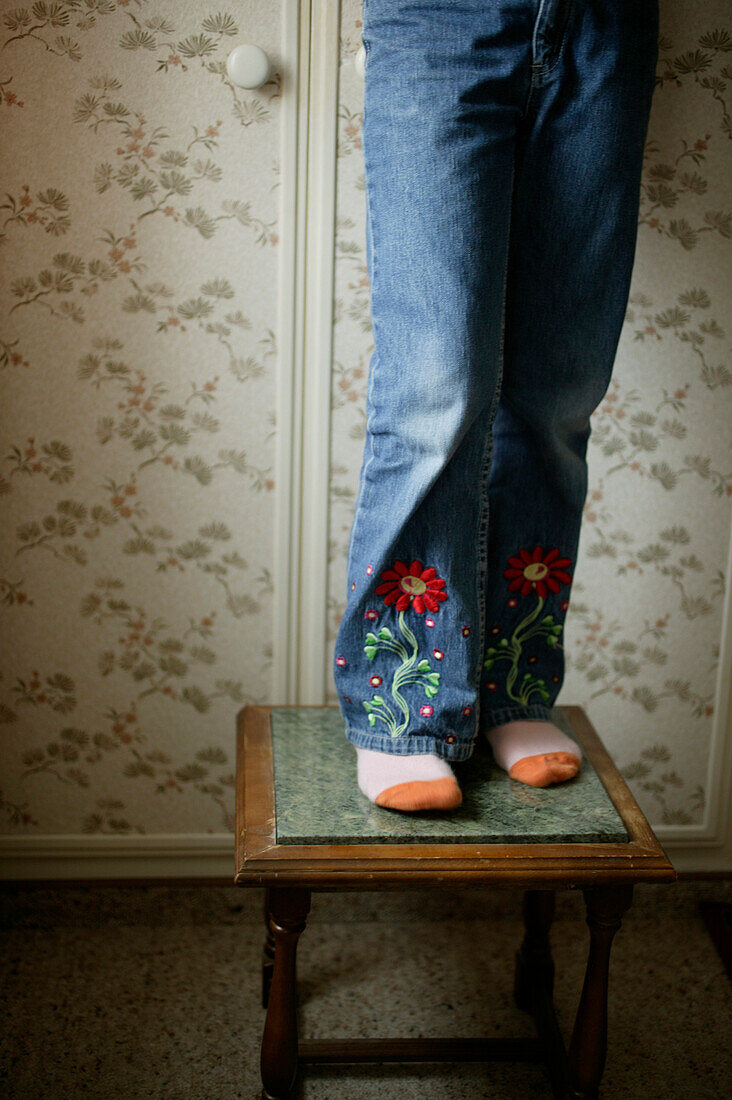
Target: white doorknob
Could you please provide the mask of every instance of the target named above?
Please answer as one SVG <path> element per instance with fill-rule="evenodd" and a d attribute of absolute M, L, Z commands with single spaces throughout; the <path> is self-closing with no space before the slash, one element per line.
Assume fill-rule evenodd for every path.
<path fill-rule="evenodd" d="M 356 55 L 354 61 L 355 68 L 361 78 L 365 80 L 365 63 L 366 53 L 365 48 L 362 44 Z"/>
<path fill-rule="evenodd" d="M 264 51 L 256 45 L 250 44 L 240 44 L 234 48 L 228 56 L 226 64 L 228 76 L 232 83 L 239 87 L 246 88 L 256 88 L 262 86 L 268 79 L 270 72 L 270 63 Z"/>

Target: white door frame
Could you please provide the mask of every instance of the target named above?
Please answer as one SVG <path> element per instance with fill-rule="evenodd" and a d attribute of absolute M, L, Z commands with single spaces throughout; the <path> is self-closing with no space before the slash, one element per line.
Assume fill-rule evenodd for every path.
<path fill-rule="evenodd" d="M 331 390 L 332 359 L 340 4 L 331 0 L 284 0 L 282 156 L 282 248 L 279 287 L 279 365 L 277 411 L 277 498 L 275 525 L 272 700 L 277 704 L 325 704 L 327 680 L 327 612 Z"/>

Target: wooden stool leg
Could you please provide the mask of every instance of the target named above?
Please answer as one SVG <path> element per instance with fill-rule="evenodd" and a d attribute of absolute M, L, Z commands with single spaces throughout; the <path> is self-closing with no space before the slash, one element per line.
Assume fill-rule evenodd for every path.
<path fill-rule="evenodd" d="M 533 1003 L 532 988 L 538 986 L 546 990 L 550 997 L 553 992 L 554 968 L 549 939 L 549 933 L 555 910 L 555 892 L 551 890 L 528 890 L 524 892 L 523 908 L 525 935 L 522 945 L 516 956 L 516 963 L 514 992 L 516 1004 L 524 1011 L 531 1011 Z"/>
<path fill-rule="evenodd" d="M 567 1091 L 567 1075 L 566 1054 L 553 1003 L 554 967 L 549 938 L 555 907 L 555 892 L 551 890 L 527 890 L 524 895 L 523 907 L 525 930 L 524 940 L 516 958 L 514 995 L 518 1008 L 531 1013 L 544 1048 L 544 1058 L 549 1072 L 553 1097 L 565 1099 Z"/>
<path fill-rule="evenodd" d="M 584 887 L 587 910 L 587 921 L 590 931 L 590 947 L 584 983 L 569 1051 L 569 1062 L 571 1086 L 571 1096 L 580 1100 L 595 1100 L 605 1064 L 607 1041 L 607 999 L 610 950 L 615 933 L 620 928 L 623 915 L 632 903 L 633 885 Z"/>
<path fill-rule="evenodd" d="M 263 1085 L 262 1100 L 287 1100 L 297 1070 L 298 1050 L 296 1007 L 296 949 L 299 936 L 304 929 L 310 906 L 310 889 L 294 887 L 271 887 L 269 895 L 269 924 L 274 940 L 274 966 L 261 1050 L 261 1072 Z"/>
<path fill-rule="evenodd" d="M 262 1007 L 267 1009 L 274 966 L 274 955 L 275 941 L 270 925 L 270 888 L 266 888 L 264 900 L 264 919 L 266 931 L 263 949 L 262 972 Z"/>

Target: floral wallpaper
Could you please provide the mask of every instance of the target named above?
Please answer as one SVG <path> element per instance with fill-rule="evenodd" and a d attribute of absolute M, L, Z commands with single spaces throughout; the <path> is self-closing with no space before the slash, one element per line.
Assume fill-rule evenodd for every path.
<path fill-rule="evenodd" d="M 219 833 L 233 830 L 234 714 L 244 702 L 269 702 L 272 655 L 272 532 L 279 186 L 280 8 L 251 1 L 221 11 L 189 0 L 43 0 L 22 5 L 0 2 L 0 105 L 3 155 L 0 170 L 0 369 L 4 411 L 0 457 L 0 593 L 5 656 L 0 681 L 0 815 L 5 833 Z M 239 90 L 228 81 L 224 60 L 237 41 L 254 41 L 267 51 L 274 75 L 260 90 Z"/>
<path fill-rule="evenodd" d="M 245 703 L 272 703 L 273 513 L 277 490 L 274 411 L 278 361 L 277 330 L 281 6 L 246 0 L 220 8 L 185 0 L 0 0 L 0 374 L 4 414 L 0 428 L 0 605 L 3 657 L 0 675 L 0 828 L 7 836 L 233 832 L 234 714 Z M 653 823 L 688 825 L 703 820 L 729 531 L 730 369 L 724 318 L 730 292 L 718 276 L 727 266 L 732 221 L 726 189 L 731 143 L 732 36 L 722 0 L 687 7 L 663 0 L 658 80 L 648 141 L 636 269 L 614 380 L 593 420 L 588 501 L 564 642 L 569 672 L 558 702 L 584 705 Z M 345 557 L 363 447 L 366 378 L 372 349 L 365 251 L 363 163 L 360 142 L 363 83 L 353 63 L 360 44 L 361 0 L 342 0 L 330 492 L 328 615 L 330 653 L 345 602 Z M 273 75 L 260 90 L 238 90 L 226 79 L 225 56 L 240 41 L 257 42 L 271 58 Z"/>
<path fill-rule="evenodd" d="M 662 0 L 657 82 L 647 144 L 636 261 L 626 323 L 609 392 L 593 417 L 589 451 L 590 483 L 564 645 L 568 671 L 557 703 L 583 705 L 652 823 L 683 826 L 700 823 L 704 811 L 729 535 L 731 389 L 728 336 L 722 324 L 730 305 L 729 285 L 720 282 L 719 271 L 728 270 L 732 218 L 728 190 L 732 128 L 732 35 L 727 7 L 719 0 L 686 7 Z M 364 85 L 353 62 L 360 46 L 361 8 L 359 0 L 342 0 L 334 350 L 333 374 L 329 616 L 330 653 L 346 600 L 345 559 L 363 449 L 366 381 L 372 349 L 365 244 L 364 176 L 360 137 Z"/>

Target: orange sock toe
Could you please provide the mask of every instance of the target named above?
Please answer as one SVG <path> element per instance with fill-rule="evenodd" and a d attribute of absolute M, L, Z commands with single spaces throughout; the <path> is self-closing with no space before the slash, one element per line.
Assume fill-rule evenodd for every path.
<path fill-rule="evenodd" d="M 573 754 L 566 752 L 555 752 L 545 753 L 525 757 L 516 762 L 509 771 L 510 777 L 531 786 L 538 787 L 545 787 L 555 783 L 564 782 L 572 778 L 580 771 L 580 760 Z"/>
<path fill-rule="evenodd" d="M 431 810 L 447 810 L 456 808 L 462 804 L 462 793 L 456 781 L 450 778 L 431 780 L 413 781 L 396 784 L 383 790 L 375 799 L 376 804 L 382 807 L 406 811 Z"/>

